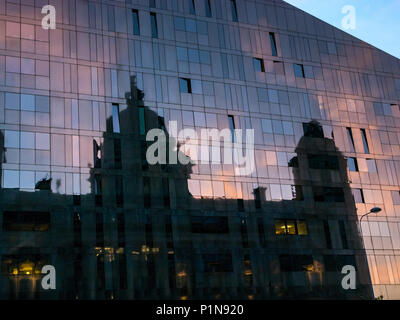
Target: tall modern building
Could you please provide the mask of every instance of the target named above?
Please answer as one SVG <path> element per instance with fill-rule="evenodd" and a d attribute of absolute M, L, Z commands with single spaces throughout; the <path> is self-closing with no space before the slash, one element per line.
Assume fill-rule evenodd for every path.
<path fill-rule="evenodd" d="M 0 299 L 347 299 L 400 299 L 400 129 L 400 65 L 399 60 L 279 0 L 53 0 L 0 0 L 0 154 L 1 164 L 0 213 Z M 254 133 L 254 163 L 249 173 L 239 165 L 226 163 L 226 145 L 240 145 L 235 129 L 251 129 Z M 168 151 L 176 145 L 177 163 L 168 152 L 167 163 L 150 164 L 148 154 L 155 142 L 145 138 L 154 128 L 163 133 Z M 190 129 L 232 133 L 210 142 L 210 137 L 196 141 L 171 130 L 173 121 L 179 130 Z M 43 265 L 55 266 L 56 288 L 47 290 L 41 286 Z M 56 29 L 44 29 L 42 8 L 49 4 L 55 7 Z M 203 155 L 203 140 L 214 144 L 207 152 L 214 161 L 195 162 L 194 144 Z M 342 286 L 344 265 L 355 269 L 355 289 Z M 379 206 L 383 211 L 368 215 L 359 226 L 359 217 Z M 253 150 L 244 142 L 247 154 Z"/>

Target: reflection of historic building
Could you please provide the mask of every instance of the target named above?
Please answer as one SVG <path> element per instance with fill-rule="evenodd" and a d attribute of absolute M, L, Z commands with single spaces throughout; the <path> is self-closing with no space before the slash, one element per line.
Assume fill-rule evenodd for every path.
<path fill-rule="evenodd" d="M 152 128 L 164 128 L 164 119 L 142 105 L 141 92 L 135 88 L 132 77 L 132 90 L 125 110 L 117 110 L 107 121 L 107 129 L 102 138 L 93 140 L 93 167 L 90 172 L 91 194 L 63 196 L 48 190 L 29 192 L 7 189 L 1 189 L 3 214 L 1 298 L 127 299 L 166 298 L 178 299 L 209 298 L 277 299 L 282 298 L 371 298 L 370 281 L 365 257 L 357 231 L 355 206 L 347 181 L 346 162 L 332 140 L 322 137 L 318 122 L 305 123 L 305 134 L 296 148 L 297 156 L 290 160 L 295 183 L 292 187 L 293 200 L 266 201 L 264 187 L 254 188 L 252 199 L 195 197 L 189 193 L 188 184 L 193 169 L 182 165 L 148 165 L 144 155 L 146 148 L 145 133 Z M 57 271 L 57 292 L 45 292 L 40 287 L 40 269 L 45 264 L 53 264 Z M 346 263 L 357 267 L 357 290 L 345 292 L 341 287 L 341 269 Z"/>
<path fill-rule="evenodd" d="M 56 0 L 57 30 L 42 30 L 39 1 L 0 1 L 0 156 L 1 160 L 0 219 L 0 298 L 26 298 L 105 299 L 166 297 L 184 299 L 208 297 L 214 298 L 371 297 L 400 298 L 400 164 L 399 131 L 400 67 L 399 60 L 279 0 L 155 0 L 106 1 Z M 145 159 L 146 131 L 152 128 L 165 128 L 170 120 L 177 122 L 178 129 L 255 129 L 255 165 L 253 173 L 247 176 L 237 174 L 232 165 L 211 164 L 150 166 Z M 357 264 L 358 290 L 344 292 L 340 286 L 340 267 L 345 264 Z M 45 292 L 38 287 L 42 264 L 53 264 L 57 271 L 57 291 Z M 376 206 L 383 208 L 379 214 L 371 214 L 363 220 L 362 229 L 370 273 L 365 270 L 365 258 L 356 226 L 357 218 Z M 374 293 L 368 292 L 372 281 Z"/>

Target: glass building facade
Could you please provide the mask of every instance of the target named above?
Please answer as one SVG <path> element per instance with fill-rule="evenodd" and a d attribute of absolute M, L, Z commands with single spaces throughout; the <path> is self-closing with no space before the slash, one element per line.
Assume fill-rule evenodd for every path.
<path fill-rule="evenodd" d="M 48 1 L 20 0 L 0 0 L 0 157 L 1 161 L 0 218 L 0 299 L 277 299 L 310 298 L 368 299 L 382 295 L 386 299 L 400 298 L 400 162 L 399 131 L 396 119 L 400 118 L 400 65 L 399 60 L 279 0 L 120 0 L 116 1 L 56 0 L 49 2 L 56 8 L 56 29 L 43 30 L 41 9 Z M 152 143 L 145 139 L 151 129 L 160 129 L 172 144 L 175 140 L 167 124 L 176 120 L 178 129 L 253 129 L 255 141 L 255 163 L 250 174 L 243 174 L 233 163 L 150 164 L 145 154 Z M 51 264 L 56 270 L 56 290 L 43 290 L 41 268 Z M 346 265 L 354 266 L 356 271 L 356 290 L 343 290 L 341 269 Z M 358 228 L 359 217 L 377 206 L 383 209 L 379 214 L 370 214 Z M 178 155 L 188 159 L 194 156 L 184 149 L 185 139 L 180 139 Z"/>

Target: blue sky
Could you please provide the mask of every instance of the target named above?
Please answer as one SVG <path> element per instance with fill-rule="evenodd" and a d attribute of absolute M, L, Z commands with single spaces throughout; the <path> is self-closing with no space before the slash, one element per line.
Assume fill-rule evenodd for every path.
<path fill-rule="evenodd" d="M 378 48 L 383 50 L 400 59 L 400 0 L 284 0 L 287 2 L 321 19 L 349 33 L 354 36 L 367 42 Z M 349 29 L 345 30 L 342 27 L 342 19 L 346 16 L 342 12 L 342 8 L 348 4 L 355 7 L 356 26 L 354 30 Z"/>

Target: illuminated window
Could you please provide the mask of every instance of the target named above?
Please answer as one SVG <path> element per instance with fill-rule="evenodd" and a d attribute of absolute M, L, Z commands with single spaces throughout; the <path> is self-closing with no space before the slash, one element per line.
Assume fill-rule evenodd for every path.
<path fill-rule="evenodd" d="M 308 231 L 306 222 L 304 220 L 301 220 L 297 221 L 297 229 L 298 235 L 308 235 Z"/>
<path fill-rule="evenodd" d="M 291 235 L 296 235 L 296 221 L 294 220 L 286 220 L 286 234 Z"/>
<path fill-rule="evenodd" d="M 286 229 L 286 222 L 283 220 L 276 220 L 275 223 L 275 234 L 278 235 L 285 235 L 287 234 Z"/>
<path fill-rule="evenodd" d="M 42 269 L 44 265 L 48 265 L 50 262 L 48 255 L 34 254 L 21 254 L 23 255 L 17 254 L 19 255 L 2 255 L 2 270 L 4 274 L 7 274 L 15 277 L 21 275 L 25 275 L 40 274 Z"/>
<path fill-rule="evenodd" d="M 275 234 L 278 235 L 308 235 L 308 231 L 306 222 L 303 220 L 275 220 Z"/>

